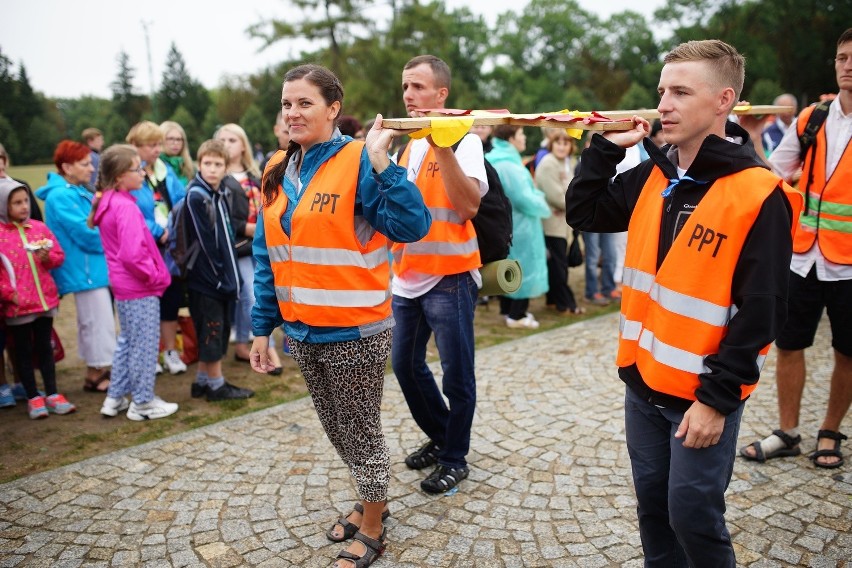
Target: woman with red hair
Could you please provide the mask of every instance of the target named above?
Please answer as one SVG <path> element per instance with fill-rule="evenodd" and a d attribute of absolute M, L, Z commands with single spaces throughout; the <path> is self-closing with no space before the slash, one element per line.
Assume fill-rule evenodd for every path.
<path fill-rule="evenodd" d="M 110 368 L 116 345 L 115 325 L 105 257 L 98 229 L 88 227 L 86 222 L 94 195 L 88 188 L 93 168 L 90 157 L 90 150 L 85 144 L 64 139 L 57 146 L 53 159 L 58 173 L 49 173 L 46 185 L 37 190 L 36 196 L 44 201 L 45 222 L 55 235 L 66 255 L 64 264 L 52 271 L 60 295 L 74 294 L 76 307 L 78 328 L 78 353 L 88 366 L 83 389 L 94 392 L 105 392 L 109 385 Z"/>

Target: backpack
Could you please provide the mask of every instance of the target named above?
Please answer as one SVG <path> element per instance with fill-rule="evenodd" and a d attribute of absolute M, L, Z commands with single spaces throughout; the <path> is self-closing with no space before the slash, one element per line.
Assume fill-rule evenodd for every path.
<path fill-rule="evenodd" d="M 482 197 L 478 211 L 472 222 L 476 233 L 482 265 L 492 262 L 506 259 L 512 242 L 512 204 L 506 196 L 497 172 L 491 164 L 483 157 L 487 183 L 490 190 Z M 396 157 L 397 164 L 406 146 L 398 150 Z M 452 146 L 453 151 L 456 151 L 461 141 Z"/>
<path fill-rule="evenodd" d="M 171 257 L 180 271 L 180 276 L 185 277 L 188 270 L 192 269 L 201 250 L 200 243 L 197 238 L 193 239 L 190 236 L 190 225 L 193 221 L 186 202 L 193 191 L 202 191 L 196 187 L 191 187 L 185 196 L 176 203 L 170 212 L 168 224 L 169 235 L 167 241 L 167 249 Z"/>
<path fill-rule="evenodd" d="M 812 151 L 810 167 L 805 184 L 805 196 L 813 183 L 814 154 L 817 150 L 815 145 L 817 134 L 827 117 L 830 101 L 823 101 L 815 106 L 808 119 L 803 132 L 799 137 L 800 147 L 800 159 L 803 163 L 808 151 Z M 809 200 L 806 196 L 804 214 L 807 215 L 810 213 Z"/>
<path fill-rule="evenodd" d="M 817 134 L 822 125 L 827 118 L 830 101 L 823 101 L 816 105 L 810 115 L 803 132 L 799 137 L 800 147 L 800 158 L 803 162 L 808 151 L 815 143 Z"/>
<path fill-rule="evenodd" d="M 506 196 L 497 171 L 490 162 L 484 159 L 484 164 L 489 188 L 487 193 L 482 197 L 478 212 L 472 220 L 477 236 L 482 264 L 486 264 L 507 258 L 513 235 L 512 204 Z"/>

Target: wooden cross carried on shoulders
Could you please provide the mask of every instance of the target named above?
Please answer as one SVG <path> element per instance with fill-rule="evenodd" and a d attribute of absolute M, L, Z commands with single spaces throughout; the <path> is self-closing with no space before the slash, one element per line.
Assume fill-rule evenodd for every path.
<path fill-rule="evenodd" d="M 627 130 L 633 127 L 631 117 L 636 115 L 649 120 L 660 118 L 660 113 L 652 109 L 630 110 L 594 111 L 589 112 L 571 111 L 525 114 L 512 113 L 505 109 L 493 110 L 421 109 L 429 116 L 416 118 L 386 118 L 382 120 L 383 127 L 398 130 L 437 128 L 453 125 L 460 126 L 512 124 L 521 126 L 546 127 L 596 131 Z M 764 115 L 788 113 L 794 112 L 793 107 L 774 105 L 737 105 L 733 110 L 734 115 Z"/>

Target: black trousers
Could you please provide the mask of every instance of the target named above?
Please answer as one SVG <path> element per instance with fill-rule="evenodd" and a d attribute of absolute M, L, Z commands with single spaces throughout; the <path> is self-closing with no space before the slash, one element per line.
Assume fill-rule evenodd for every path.
<path fill-rule="evenodd" d="M 49 317 L 39 317 L 32 322 L 21 325 L 7 325 L 7 330 L 14 342 L 14 358 L 18 376 L 29 398 L 35 398 L 38 394 L 35 379 L 33 359 L 34 354 L 40 369 L 44 385 L 44 390 L 47 396 L 57 393 L 55 366 L 51 341 L 51 334 L 53 318 Z"/>
<path fill-rule="evenodd" d="M 545 243 L 548 253 L 547 264 L 548 272 L 549 290 L 546 295 L 546 304 L 554 305 L 557 310 L 561 312 L 568 310 L 574 311 L 578 306 L 574 295 L 568 284 L 568 266 L 567 255 L 568 239 L 559 237 L 545 236 Z"/>

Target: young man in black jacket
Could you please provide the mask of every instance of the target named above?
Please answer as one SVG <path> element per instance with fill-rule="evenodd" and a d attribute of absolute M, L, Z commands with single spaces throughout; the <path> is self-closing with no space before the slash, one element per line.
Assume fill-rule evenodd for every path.
<path fill-rule="evenodd" d="M 198 336 L 199 358 L 197 377 L 191 386 L 191 395 L 196 398 L 206 395 L 208 401 L 249 398 L 255 394 L 250 390 L 237 387 L 224 380 L 221 361 L 227 351 L 232 314 L 242 284 L 237 264 L 233 231 L 227 204 L 220 190 L 226 173 L 227 153 L 221 141 L 207 140 L 198 150 L 198 172 L 189 184 L 186 197 L 186 209 L 190 222 L 190 242 L 197 241 L 200 245 L 200 250 L 193 265 L 187 269 L 186 284 L 188 290 L 190 313 Z"/>
<path fill-rule="evenodd" d="M 643 140 L 651 132 L 648 121 L 634 116 L 634 129 L 594 136 L 566 193 L 566 219 L 573 228 L 593 232 L 628 231 L 618 355 L 619 377 L 626 383 L 625 414 L 626 434 L 638 503 L 639 526 L 647 566 L 735 566 L 735 557 L 724 519 L 724 493 L 731 478 L 744 402 L 758 381 L 761 363 L 786 316 L 787 269 L 792 249 L 792 219 L 801 201 L 756 155 L 746 132 L 726 119 L 739 97 L 744 78 L 744 58 L 732 47 L 718 40 L 683 43 L 666 56 L 658 87 L 661 122 L 667 146 L 660 149 L 645 141 L 650 159 L 610 181 L 627 148 Z"/>

